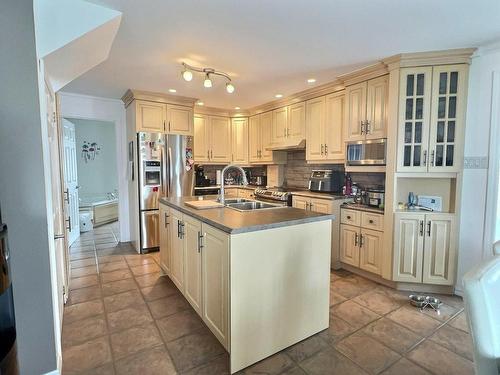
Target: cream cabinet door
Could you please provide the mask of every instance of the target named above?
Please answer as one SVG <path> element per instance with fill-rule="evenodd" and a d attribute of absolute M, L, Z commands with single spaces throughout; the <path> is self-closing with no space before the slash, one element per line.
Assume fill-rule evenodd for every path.
<path fill-rule="evenodd" d="M 195 311 L 200 315 L 202 310 L 202 283 L 201 254 L 201 247 L 202 223 L 199 221 L 187 215 L 184 215 L 184 295 Z"/>
<path fill-rule="evenodd" d="M 306 117 L 305 102 L 301 102 L 296 104 L 290 105 L 288 108 L 288 119 L 287 134 L 287 138 L 296 140 L 300 140 L 305 139 Z"/>
<path fill-rule="evenodd" d="M 167 107 L 165 104 L 153 102 L 144 101 L 136 100 L 136 128 L 137 132 L 164 132 L 167 114 L 166 115 Z"/>
<path fill-rule="evenodd" d="M 359 257 L 360 253 L 359 246 L 359 227 L 349 226 L 350 225 L 340 224 L 340 261 L 353 266 L 359 267 L 360 261 Z"/>
<path fill-rule="evenodd" d="M 333 208 L 332 201 L 327 199 L 321 199 L 311 198 L 310 201 L 310 209 L 315 212 L 326 214 L 332 214 L 333 212 Z"/>
<path fill-rule="evenodd" d="M 420 68 L 407 68 L 401 69 L 400 76 L 400 89 L 398 122 L 397 167 L 398 172 L 427 172 L 430 159 L 430 155 L 428 151 L 430 120 L 432 76 L 432 67 L 422 67 Z"/>
<path fill-rule="evenodd" d="M 273 162 L 273 151 L 266 149 L 271 146 L 272 142 L 273 113 L 274 112 L 267 112 L 260 115 L 260 121 L 261 143 L 261 162 Z"/>
<path fill-rule="evenodd" d="M 232 163 L 243 164 L 249 164 L 249 154 L 248 143 L 249 139 L 248 124 L 248 118 L 234 118 L 231 119 L 232 159 Z"/>
<path fill-rule="evenodd" d="M 334 161 L 345 161 L 345 149 L 344 136 L 343 132 L 344 128 L 345 92 L 342 91 L 325 96 L 325 119 L 324 136 L 325 150 L 324 150 L 326 159 Z"/>
<path fill-rule="evenodd" d="M 168 133 L 174 134 L 189 135 L 193 135 L 193 108 L 187 107 L 167 104 Z"/>
<path fill-rule="evenodd" d="M 323 160 L 325 157 L 324 149 L 325 145 L 324 139 L 325 125 L 325 97 L 324 96 L 306 101 L 306 159 L 311 161 L 318 160 Z"/>
<path fill-rule="evenodd" d="M 467 83 L 467 74 L 468 66 L 464 64 L 460 65 L 450 65 L 436 66 L 433 68 L 432 91 L 431 114 L 429 140 L 430 163 L 428 168 L 429 172 L 460 172 L 463 162 L 463 136 L 465 120 L 466 97 Z"/>
<path fill-rule="evenodd" d="M 367 83 L 363 82 L 358 84 L 346 87 L 346 126 L 345 137 L 347 141 L 356 141 L 365 139 L 364 128 L 364 123 L 366 120 L 366 99 Z"/>
<path fill-rule="evenodd" d="M 202 317 L 205 323 L 212 332 L 227 350 L 229 345 L 229 321 L 228 317 L 229 299 L 229 236 L 225 233 L 203 223 L 202 273 L 203 302 Z"/>
<path fill-rule="evenodd" d="M 168 206 L 160 204 L 159 208 L 160 220 L 160 263 L 161 267 L 166 274 L 170 276 L 171 270 L 171 248 L 170 244 L 171 236 L 171 225 L 170 210 Z"/>
<path fill-rule="evenodd" d="M 249 163 L 259 162 L 261 157 L 261 141 L 260 120 L 260 116 L 256 115 L 249 118 L 249 137 L 248 141 L 249 147 Z"/>
<path fill-rule="evenodd" d="M 394 281 L 422 283 L 422 273 L 424 242 L 424 230 L 425 214 L 397 214 L 395 218 L 394 247 L 394 259 L 393 276 Z"/>
<path fill-rule="evenodd" d="M 171 257 L 171 269 L 170 278 L 182 293 L 184 290 L 184 243 L 182 231 L 183 219 L 183 214 L 176 210 L 172 209 L 170 211 L 171 215 L 170 220 L 171 226 L 170 235 Z"/>
<path fill-rule="evenodd" d="M 362 269 L 375 274 L 380 275 L 381 273 L 381 258 L 383 242 L 383 232 L 365 229 L 361 229 L 360 237 L 359 250 L 360 255 L 359 266 Z"/>
<path fill-rule="evenodd" d="M 424 249 L 423 270 L 423 283 L 446 285 L 453 285 L 455 273 L 456 255 L 456 247 L 454 237 L 454 215 L 450 214 L 427 214 L 426 219 Z"/>
<path fill-rule="evenodd" d="M 208 162 L 210 157 L 210 130 L 208 116 L 195 114 L 194 119 L 194 158 L 196 163 L 204 162 Z"/>
<path fill-rule="evenodd" d="M 281 144 L 285 144 L 288 132 L 289 132 L 288 127 L 288 107 L 284 107 L 272 111 L 272 143 L 277 145 Z"/>
<path fill-rule="evenodd" d="M 216 116 L 211 116 L 210 118 L 211 140 L 210 161 L 220 163 L 229 163 L 231 160 L 231 126 L 229 118 Z"/>
<path fill-rule="evenodd" d="M 388 75 L 367 81 L 367 87 L 366 118 L 367 122 L 365 131 L 367 140 L 368 139 L 386 138 L 387 120 L 388 83 Z"/>
<path fill-rule="evenodd" d="M 305 197 L 299 196 L 295 196 L 295 194 L 292 198 L 292 207 L 301 209 L 305 210 L 308 210 L 309 208 L 310 199 Z"/>

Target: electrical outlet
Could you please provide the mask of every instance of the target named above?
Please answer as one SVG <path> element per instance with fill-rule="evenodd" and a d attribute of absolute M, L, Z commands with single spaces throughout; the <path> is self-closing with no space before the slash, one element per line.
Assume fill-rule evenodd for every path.
<path fill-rule="evenodd" d="M 464 160 L 464 169 L 487 169 L 488 167 L 488 157 L 465 157 Z"/>

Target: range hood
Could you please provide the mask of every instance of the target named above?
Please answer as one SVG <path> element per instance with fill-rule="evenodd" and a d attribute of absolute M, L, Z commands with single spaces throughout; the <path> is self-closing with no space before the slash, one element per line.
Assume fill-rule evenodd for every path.
<path fill-rule="evenodd" d="M 266 150 L 276 151 L 297 150 L 301 150 L 305 149 L 306 144 L 306 140 L 304 139 L 292 139 L 285 142 L 277 144 L 270 144 L 269 147 L 266 147 Z"/>

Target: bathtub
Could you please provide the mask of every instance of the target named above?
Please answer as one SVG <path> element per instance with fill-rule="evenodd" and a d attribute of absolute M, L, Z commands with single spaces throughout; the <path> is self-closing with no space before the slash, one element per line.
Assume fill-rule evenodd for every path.
<path fill-rule="evenodd" d="M 113 222 L 118 220 L 118 198 L 109 199 L 104 195 L 102 196 L 93 196 L 80 198 L 79 209 L 80 212 L 90 212 L 92 217 L 93 226 L 96 227 L 108 223 Z"/>

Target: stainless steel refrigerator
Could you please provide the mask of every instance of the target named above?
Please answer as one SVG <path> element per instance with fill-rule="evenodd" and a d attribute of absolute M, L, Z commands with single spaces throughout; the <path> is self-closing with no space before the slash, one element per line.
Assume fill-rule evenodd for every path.
<path fill-rule="evenodd" d="M 138 161 L 138 183 L 139 203 L 140 249 L 141 253 L 159 250 L 159 197 L 173 197 L 192 196 L 194 190 L 193 137 L 180 135 L 167 135 L 160 133 L 137 133 Z"/>

